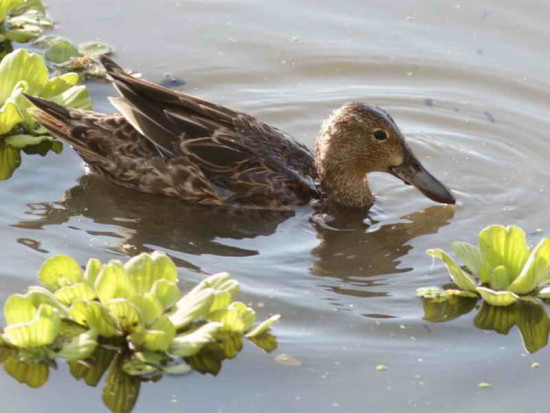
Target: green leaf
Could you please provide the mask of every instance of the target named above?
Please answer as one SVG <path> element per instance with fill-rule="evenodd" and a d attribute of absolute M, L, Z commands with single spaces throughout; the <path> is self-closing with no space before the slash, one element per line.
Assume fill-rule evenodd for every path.
<path fill-rule="evenodd" d="M 91 258 L 87 263 L 84 273 L 84 280 L 90 287 L 94 287 L 98 275 L 103 267 L 100 261 L 95 258 Z"/>
<path fill-rule="evenodd" d="M 102 302 L 106 302 L 113 299 L 122 298 L 128 299 L 136 293 L 132 283 L 127 275 L 124 267 L 120 261 L 116 260 L 112 260 L 100 270 L 95 283 L 95 290 L 97 295 Z"/>
<path fill-rule="evenodd" d="M 27 146 L 23 148 L 23 153 L 30 155 L 38 154 L 44 156 L 50 151 L 51 151 L 57 154 L 62 153 L 63 145 L 61 141 L 54 140 L 51 136 L 48 136 L 47 139 L 42 140 L 38 145 Z"/>
<path fill-rule="evenodd" d="M 22 3 L 24 1 L 22 0 L 3 0 L 1 1 L 0 2 L 0 23 L 4 23 L 6 17 L 9 11 L 13 9 L 18 3 Z"/>
<path fill-rule="evenodd" d="M 530 253 L 530 250 L 527 244 L 524 231 L 520 228 L 515 226 L 510 226 L 506 227 L 498 225 L 494 225 L 486 228 L 481 231 L 479 237 L 479 245 L 484 261 L 488 264 L 488 268 L 495 268 L 503 264 L 507 268 L 508 274 L 508 286 L 517 277 L 523 268 Z"/>
<path fill-rule="evenodd" d="M 464 242 L 455 242 L 451 245 L 456 254 L 460 259 L 467 267 L 471 274 L 477 275 L 479 276 L 481 268 L 483 264 L 483 258 L 479 249 L 479 248 L 471 244 Z"/>
<path fill-rule="evenodd" d="M 71 257 L 63 255 L 58 255 L 48 259 L 46 259 L 39 270 L 38 276 L 42 284 L 47 288 L 54 291 L 60 288 L 72 285 L 81 282 L 83 278 L 82 270 L 77 262 Z"/>
<path fill-rule="evenodd" d="M 149 293 L 142 294 L 144 295 L 137 294 L 131 297 L 130 301 L 138 308 L 140 313 L 142 322 L 145 326 L 149 326 L 157 320 L 163 313 L 163 308 L 161 304 L 157 298 L 153 294 Z"/>
<path fill-rule="evenodd" d="M 131 333 L 137 330 L 141 324 L 140 314 L 138 308 L 133 304 L 127 300 L 122 298 L 118 298 L 105 302 L 105 306 L 115 321 L 119 330 L 123 331 L 125 333 Z"/>
<path fill-rule="evenodd" d="M 218 322 L 222 324 L 225 331 L 237 333 L 241 334 L 245 332 L 245 323 L 239 311 L 234 309 L 235 310 L 219 310 L 209 314 L 208 316 L 208 320 Z"/>
<path fill-rule="evenodd" d="M 62 347 L 57 353 L 57 356 L 70 360 L 80 360 L 88 358 L 94 351 L 97 345 L 97 332 L 94 330 L 90 330 L 65 342 Z"/>
<path fill-rule="evenodd" d="M 531 253 L 524 266 L 521 272 L 511 285 L 509 286 L 508 290 L 517 294 L 526 294 L 534 290 L 537 285 L 546 281 L 546 279 L 550 273 L 550 239 L 543 239 Z"/>
<path fill-rule="evenodd" d="M 167 351 L 176 334 L 176 328 L 166 316 L 161 316 L 150 328 L 144 338 L 144 346 L 147 350 L 154 351 Z"/>
<path fill-rule="evenodd" d="M 178 363 L 180 364 L 169 365 L 171 366 L 166 366 L 162 368 L 163 373 L 168 374 L 175 375 L 179 375 L 186 374 L 192 371 L 192 367 L 187 364 L 183 363 Z"/>
<path fill-rule="evenodd" d="M 443 260 L 449 272 L 451 278 L 456 285 L 460 288 L 467 291 L 476 291 L 476 284 L 473 278 L 459 267 L 447 253 L 439 249 L 427 250 L 428 254 L 436 258 Z"/>
<path fill-rule="evenodd" d="M 507 291 L 495 291 L 488 288 L 482 287 L 477 287 L 476 290 L 480 294 L 484 301 L 491 305 L 496 306 L 507 306 L 512 304 L 517 301 L 519 297 L 515 294 L 511 292 Z"/>
<path fill-rule="evenodd" d="M 200 282 L 200 283 L 191 290 L 189 294 L 193 294 L 207 288 L 211 288 L 217 291 L 223 292 L 224 291 L 228 291 L 233 297 L 237 295 L 239 291 L 239 285 L 237 281 L 231 279 L 231 276 L 227 273 L 220 273 L 208 277 Z"/>
<path fill-rule="evenodd" d="M 528 271 L 534 273 L 536 286 L 550 282 L 550 239 L 546 238 L 541 240 L 537 246 L 533 251 L 524 268 L 524 271 Z M 534 255 L 533 259 L 530 258 Z"/>
<path fill-rule="evenodd" d="M 231 293 L 228 291 L 215 291 L 215 293 L 213 301 L 209 311 L 212 312 L 219 310 L 225 310 L 231 303 L 233 298 L 232 297 Z"/>
<path fill-rule="evenodd" d="M 495 290 L 507 290 L 509 283 L 510 278 L 509 276 L 509 272 L 507 267 L 503 265 L 499 265 L 493 269 L 489 269 L 487 272 L 490 287 Z"/>
<path fill-rule="evenodd" d="M 163 279 L 172 283 L 177 283 L 177 269 L 173 261 L 164 254 L 157 252 L 151 254 L 143 253 L 129 260 L 124 266 L 129 278 L 133 285 L 136 292 L 141 293 L 149 292 L 156 281 Z"/>
<path fill-rule="evenodd" d="M 27 24 L 21 28 L 4 30 L 3 35 L 11 41 L 21 43 L 25 43 L 35 39 L 39 37 L 43 32 L 42 28 L 36 25 L 31 24 Z"/>
<path fill-rule="evenodd" d="M 143 337 L 143 342 L 142 344 L 144 348 L 150 351 L 164 351 L 168 348 L 170 344 L 170 340 L 166 332 L 158 330 L 153 330 L 147 329 Z"/>
<path fill-rule="evenodd" d="M 266 353 L 270 353 L 277 349 L 278 344 L 276 337 L 271 334 L 267 332 L 249 338 L 250 341 L 259 348 L 266 352 Z"/>
<path fill-rule="evenodd" d="M 62 340 L 71 339 L 79 335 L 87 332 L 88 330 L 87 328 L 68 318 L 61 318 L 61 324 L 60 329 L 57 340 Z"/>
<path fill-rule="evenodd" d="M 55 297 L 62 303 L 66 305 L 71 305 L 75 300 L 80 299 L 88 301 L 94 300 L 96 297 L 95 291 L 91 287 L 86 284 L 82 282 L 66 287 L 58 289 L 55 293 Z"/>
<path fill-rule="evenodd" d="M 91 57 L 96 58 L 102 55 L 111 54 L 113 50 L 111 46 L 107 44 L 98 42 L 86 42 L 88 43 L 83 43 L 79 45 L 78 49 L 82 55 Z"/>
<path fill-rule="evenodd" d="M 0 134 L 4 135 L 10 132 L 15 126 L 23 121 L 23 116 L 22 116 L 18 106 L 15 102 L 15 95 L 13 98 L 9 98 L 3 105 L 0 109 Z M 19 93 L 19 90 L 16 90 L 16 93 Z M 14 146 L 10 145 L 11 146 L 14 148 Z"/>
<path fill-rule="evenodd" d="M 39 136 L 35 136 L 24 134 L 16 134 L 18 135 L 13 135 L 6 138 L 6 143 L 13 148 L 18 149 L 23 149 L 29 146 L 39 145 L 41 143 L 45 141 L 52 141 L 53 139 L 52 137 L 45 135 Z"/>
<path fill-rule="evenodd" d="M 37 311 L 32 299 L 26 295 L 12 294 L 6 301 L 4 308 L 4 315 L 7 325 L 26 323 L 32 321 L 35 317 Z"/>
<path fill-rule="evenodd" d="M 24 49 L 18 49 L 5 57 L 0 63 L 0 102 L 6 101 L 11 94 L 15 86 L 21 81 L 25 81 L 28 86 L 26 91 L 28 94 L 35 95 L 41 91 L 47 83 L 49 75 L 48 70 L 41 57 L 35 53 L 30 53 Z"/>
<path fill-rule="evenodd" d="M 38 286 L 32 286 L 28 288 L 28 292 L 26 295 L 37 309 L 41 304 L 46 304 L 58 310 L 61 317 L 68 317 L 68 308 L 64 305 L 57 299 L 53 293 L 45 288 Z"/>
<path fill-rule="evenodd" d="M 35 348 L 49 345 L 55 340 L 60 328 L 60 319 L 58 313 L 51 307 L 47 305 L 41 305 L 38 310 L 33 320 L 25 323 L 13 324 L 6 327 L 4 331 L 4 335 L 11 344 L 20 348 Z"/>
<path fill-rule="evenodd" d="M 74 321 L 81 325 L 97 331 L 98 334 L 103 337 L 108 338 L 120 335 L 116 328 L 115 321 L 110 315 L 105 306 L 98 302 L 89 302 L 78 300 L 73 303 L 70 309 L 70 315 Z"/>
<path fill-rule="evenodd" d="M 247 306 L 241 302 L 233 302 L 226 308 L 229 310 L 234 310 L 238 311 L 241 318 L 243 322 L 243 329 L 244 327 L 243 333 L 251 329 L 256 320 L 256 316 L 255 312 L 252 308 Z"/>
<path fill-rule="evenodd" d="M 253 329 L 246 334 L 247 339 L 248 338 L 252 338 L 263 334 L 269 331 L 272 326 L 276 323 L 280 321 L 280 315 L 276 314 L 266 320 L 265 320 Z"/>
<path fill-rule="evenodd" d="M 54 44 L 47 49 L 45 55 L 46 60 L 55 63 L 62 63 L 67 61 L 74 57 L 79 57 L 81 55 L 78 49 L 73 45 L 70 42 L 62 40 Z"/>
<path fill-rule="evenodd" d="M 195 330 L 188 332 L 178 334 L 174 339 L 168 351 L 171 354 L 181 357 L 188 357 L 193 356 L 199 352 L 206 344 L 211 343 L 215 341 L 216 335 L 222 326 L 222 324 L 217 322 L 210 322 Z"/>
<path fill-rule="evenodd" d="M 123 364 L 122 369 L 125 374 L 132 376 L 140 376 L 150 374 L 160 370 L 156 367 L 148 364 L 142 361 L 135 358 L 133 358 Z"/>
<path fill-rule="evenodd" d="M 74 86 L 60 94 L 50 97 L 49 100 L 60 105 L 76 109 L 88 110 L 92 109 L 92 101 L 89 95 L 88 89 L 83 85 L 78 86 Z"/>
<path fill-rule="evenodd" d="M 416 291 L 416 295 L 419 297 L 439 302 L 443 302 L 451 299 L 455 297 L 474 298 L 478 298 L 478 294 L 474 292 L 461 290 L 451 289 L 444 290 L 438 287 L 426 287 L 424 288 L 418 288 Z"/>
<path fill-rule="evenodd" d="M 435 299 L 439 298 L 443 294 L 444 290 L 438 287 L 420 287 L 422 288 L 417 288 L 416 292 L 416 296 L 421 298 L 430 299 Z"/>
<path fill-rule="evenodd" d="M 20 151 L 16 149 L 11 148 L 4 140 L 0 139 L 0 180 L 5 180 L 11 177 L 14 171 L 19 167 L 21 162 L 21 158 Z"/>
<path fill-rule="evenodd" d="M 32 11 L 36 12 L 36 16 L 41 16 L 45 15 L 45 8 L 43 4 L 42 0 L 16 0 L 15 3 L 16 3 L 10 11 L 12 15 L 16 16 Z M 13 3 L 13 0 L 8 0 L 9 3 Z M 4 2 L 7 0 L 3 0 Z"/>
<path fill-rule="evenodd" d="M 41 91 L 39 96 L 45 98 L 50 98 L 54 96 L 58 95 L 64 92 L 72 87 L 76 85 L 80 82 L 80 76 L 76 73 L 71 72 L 62 75 L 51 78 L 48 80 L 43 90 Z"/>
<path fill-rule="evenodd" d="M 20 383 L 26 384 L 32 388 L 39 388 L 47 382 L 49 374 L 49 368 L 47 364 L 42 363 L 30 365 L 25 364 L 19 361 L 15 357 L 11 357 L 3 363 L 4 369 L 8 374 L 14 378 Z"/>
<path fill-rule="evenodd" d="M 170 320 L 176 327 L 178 329 L 185 327 L 193 321 L 207 315 L 212 304 L 216 292 L 211 288 L 206 288 L 194 293 L 191 292 L 186 295 L 177 303 L 175 312 L 169 316 Z"/>
<path fill-rule="evenodd" d="M 130 336 L 130 339 L 135 348 L 144 348 L 150 351 L 166 351 L 169 347 L 176 334 L 176 329 L 167 316 L 162 316 L 148 329 L 141 329 L 137 331 Z"/>
<path fill-rule="evenodd" d="M 179 289 L 176 284 L 169 282 L 164 279 L 156 280 L 151 289 L 151 293 L 160 301 L 162 305 L 164 310 L 170 309 L 177 303 L 180 298 L 181 294 Z"/>

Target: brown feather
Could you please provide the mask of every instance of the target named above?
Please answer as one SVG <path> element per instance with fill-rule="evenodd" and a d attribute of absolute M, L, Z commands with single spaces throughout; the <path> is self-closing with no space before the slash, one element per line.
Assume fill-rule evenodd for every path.
<path fill-rule="evenodd" d="M 37 118 L 54 136 L 71 144 L 93 170 L 121 185 L 147 192 L 160 193 L 193 202 L 212 204 L 234 204 L 252 207 L 265 206 L 277 208 L 302 204 L 318 194 L 314 182 L 316 175 L 311 152 L 283 133 L 248 115 L 185 93 L 173 91 L 144 80 L 134 78 L 125 72 L 109 58 L 101 59 L 121 97 L 111 100 L 122 115 L 111 115 L 67 109 L 39 98 L 29 98 L 37 108 Z"/>

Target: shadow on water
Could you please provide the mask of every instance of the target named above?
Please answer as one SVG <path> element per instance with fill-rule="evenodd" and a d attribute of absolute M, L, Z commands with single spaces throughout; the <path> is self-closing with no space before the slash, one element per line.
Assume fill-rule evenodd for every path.
<path fill-rule="evenodd" d="M 76 186 L 67 191 L 64 201 L 52 203 L 31 203 L 26 214 L 33 217 L 29 220 L 22 220 L 12 226 L 35 230 L 68 223 L 73 217 L 87 217 L 95 223 L 120 227 L 124 229 L 115 233 L 109 233 L 87 230 L 91 236 L 105 235 L 121 239 L 112 249 L 117 252 L 131 255 L 141 252 L 151 252 L 149 245 L 194 255 L 208 254 L 227 257 L 241 257 L 257 255 L 258 251 L 231 246 L 221 243 L 218 238 L 228 238 L 237 240 L 272 234 L 276 231 L 278 225 L 294 215 L 294 211 L 266 211 L 260 210 L 246 211 L 216 207 L 188 205 L 178 200 L 141 193 L 116 186 L 93 174 L 82 175 Z M 192 264 L 172 257 L 178 264 L 191 269 L 200 270 Z"/>

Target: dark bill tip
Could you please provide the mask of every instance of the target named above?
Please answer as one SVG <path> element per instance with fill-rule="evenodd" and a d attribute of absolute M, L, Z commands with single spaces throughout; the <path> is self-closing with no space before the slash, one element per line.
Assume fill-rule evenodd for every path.
<path fill-rule="evenodd" d="M 442 183 L 432 175 L 421 165 L 419 161 L 412 157 L 408 157 L 404 163 L 398 166 L 390 167 L 389 172 L 406 183 L 412 185 L 427 197 L 436 202 L 447 204 L 455 204 L 456 200 L 449 189 Z"/>

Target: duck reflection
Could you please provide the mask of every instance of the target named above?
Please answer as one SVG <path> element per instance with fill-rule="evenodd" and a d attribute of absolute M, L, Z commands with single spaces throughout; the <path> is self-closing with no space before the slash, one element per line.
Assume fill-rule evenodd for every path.
<path fill-rule="evenodd" d="M 176 200 L 143 194 L 116 186 L 95 175 L 83 175 L 77 185 L 68 191 L 63 201 L 52 203 L 38 203 L 29 205 L 28 219 L 21 220 L 14 225 L 21 228 L 40 230 L 47 226 L 64 224 L 75 229 L 81 229 L 83 224 L 78 222 L 80 217 L 90 218 L 94 223 L 111 227 L 101 231 L 85 229 L 91 235 L 121 239 L 110 249 L 119 253 L 132 255 L 161 248 L 168 252 L 175 251 L 191 255 L 207 254 L 225 257 L 243 257 L 257 255 L 261 251 L 236 245 L 231 240 L 253 239 L 259 236 L 267 236 L 275 233 L 279 225 L 297 214 L 293 211 L 246 210 L 188 205 Z M 339 278 L 344 282 L 343 286 L 328 286 L 331 290 L 339 294 L 359 296 L 386 295 L 367 291 L 373 282 L 370 278 L 376 275 L 409 272 L 411 268 L 400 268 L 400 259 L 412 249 L 411 241 L 420 236 L 435 233 L 450 222 L 455 209 L 442 206 L 433 206 L 387 223 L 386 219 L 377 219 L 377 213 L 372 213 L 373 218 L 347 213 L 329 217 L 330 221 L 315 215 L 311 221 L 319 244 L 311 252 L 314 259 L 310 272 L 316 276 Z M 197 271 L 201 270 L 191 262 L 172 257 L 179 265 Z M 27 239 L 25 245 L 32 246 Z"/>
<path fill-rule="evenodd" d="M 294 211 L 243 210 L 185 204 L 178 200 L 164 197 L 159 203 L 159 197 L 133 191 L 116 186 L 93 174 L 81 176 L 78 185 L 67 191 L 64 201 L 53 203 L 42 203 L 30 204 L 28 214 L 32 219 L 19 221 L 15 227 L 31 229 L 41 229 L 46 226 L 65 224 L 75 217 L 87 217 L 96 223 L 117 226 L 117 233 L 88 231 L 91 236 L 105 235 L 121 239 L 113 249 L 124 254 L 129 253 L 150 252 L 148 245 L 195 255 L 206 254 L 221 256 L 249 256 L 258 254 L 258 251 L 231 246 L 220 242 L 220 238 L 241 240 L 274 233 L 278 225 L 294 215 Z"/>
<path fill-rule="evenodd" d="M 400 268 L 400 258 L 404 257 L 412 248 L 411 241 L 420 236 L 430 234 L 437 233 L 440 228 L 448 224 L 453 217 L 454 209 L 441 206 L 433 206 L 403 217 L 396 223 L 383 225 L 375 220 L 366 221 L 359 219 L 352 219 L 348 216 L 334 216 L 329 223 L 331 230 L 325 225 L 316 224 L 320 243 L 312 252 L 315 262 L 311 270 L 313 274 L 324 277 L 336 277 L 345 282 L 345 287 L 332 287 L 333 291 L 342 294 L 358 296 L 384 296 L 388 293 L 375 293 L 361 288 L 372 286 L 374 282 L 371 276 L 386 274 L 392 274 L 408 272 L 413 268 Z"/>

